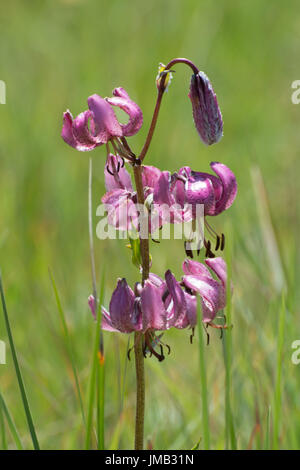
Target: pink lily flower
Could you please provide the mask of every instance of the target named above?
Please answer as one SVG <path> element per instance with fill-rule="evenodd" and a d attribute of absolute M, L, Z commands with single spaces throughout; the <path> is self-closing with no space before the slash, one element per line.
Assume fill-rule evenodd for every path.
<path fill-rule="evenodd" d="M 136 283 L 134 291 L 128 286 L 126 279 L 119 279 L 117 285 L 112 295 L 108 311 L 103 307 L 101 307 L 102 315 L 102 328 L 105 330 L 126 333 L 131 333 L 136 331 L 140 331 L 144 333 L 145 341 L 145 354 L 147 349 L 156 356 L 160 361 L 164 359 L 162 344 L 159 337 L 154 336 L 156 331 L 160 331 L 167 330 L 181 323 L 183 318 L 186 313 L 186 304 L 185 295 L 180 285 L 176 280 L 172 273 L 168 270 L 165 274 L 165 281 L 155 274 L 151 274 L 145 282 L 143 287 L 140 283 Z M 90 296 L 88 301 L 92 314 L 96 317 L 94 296 Z M 161 354 L 154 350 L 153 343 L 157 344 L 161 342 Z"/>
<path fill-rule="evenodd" d="M 202 306 L 202 319 L 203 323 L 215 327 L 219 326 L 212 323 L 219 311 L 225 308 L 226 304 L 226 295 L 227 273 L 226 262 L 220 257 L 205 259 L 206 265 L 215 273 L 219 280 L 215 280 L 209 270 L 205 265 L 193 260 L 186 259 L 183 264 L 183 270 L 185 274 L 182 279 L 186 292 L 189 296 L 189 311 L 187 316 L 182 319 L 182 328 L 188 323 L 193 328 L 197 322 L 197 313 L 196 294 L 200 294 Z"/>
<path fill-rule="evenodd" d="M 172 175 L 167 172 L 163 172 L 154 189 L 154 202 L 172 205 L 176 202 L 183 210 L 176 213 L 178 219 L 183 216 L 181 220 L 187 221 L 197 217 L 196 207 L 201 204 L 204 205 L 204 216 L 215 216 L 228 209 L 233 203 L 236 197 L 237 191 L 237 182 L 234 174 L 226 165 L 216 162 L 212 162 L 210 166 L 217 176 L 203 172 L 196 172 L 187 167 L 183 167 L 176 173 Z M 225 241 L 224 235 L 219 236 L 209 224 L 205 217 L 205 224 L 211 236 L 216 239 L 216 251 L 220 246 L 223 250 Z M 203 240 L 206 248 L 206 256 L 214 256 L 210 248 L 210 241 Z"/>
<path fill-rule="evenodd" d="M 119 156 L 109 154 L 107 160 L 107 164 L 104 172 L 105 176 L 105 184 L 107 192 L 102 198 L 102 203 L 106 205 L 108 213 L 108 223 L 120 230 L 126 231 L 134 229 L 138 230 L 139 218 L 139 212 L 136 206 L 137 202 L 137 196 L 132 184 L 131 178 L 124 165 L 123 159 Z M 157 168 L 153 166 L 142 166 L 142 176 L 145 200 L 151 201 L 155 186 L 162 172 Z M 158 213 L 156 217 L 149 218 L 149 233 L 153 233 L 162 223 L 161 215 Z"/>
<path fill-rule="evenodd" d="M 120 138 L 134 135 L 138 132 L 143 122 L 142 112 L 136 103 L 131 100 L 128 94 L 123 88 L 120 87 L 113 90 L 113 97 L 104 99 L 96 94 L 93 95 L 88 98 L 88 110 L 81 113 L 74 119 L 68 109 L 63 115 L 63 126 L 61 136 L 65 142 L 74 148 L 80 151 L 89 151 L 98 146 L 105 144 L 114 138 Z M 128 114 L 129 120 L 127 124 L 122 124 L 118 121 L 112 106 L 118 107 Z"/>

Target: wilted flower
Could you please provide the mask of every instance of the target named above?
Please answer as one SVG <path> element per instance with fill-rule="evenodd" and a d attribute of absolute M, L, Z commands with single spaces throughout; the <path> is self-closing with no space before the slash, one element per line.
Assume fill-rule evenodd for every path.
<path fill-rule="evenodd" d="M 210 82 L 205 73 L 200 71 L 196 74 L 193 74 L 191 79 L 189 97 L 191 100 L 195 125 L 198 132 L 202 140 L 205 144 L 210 145 L 219 141 L 223 134 L 223 124 L 221 112 L 218 105 L 217 98 Z"/>
<path fill-rule="evenodd" d="M 160 331 L 167 330 L 173 327 L 181 328 L 183 318 L 186 314 L 186 297 L 180 285 L 176 280 L 172 273 L 168 270 L 165 274 L 165 281 L 156 275 L 151 273 L 148 279 L 142 284 L 136 283 L 134 291 L 128 286 L 126 279 L 119 279 L 115 290 L 112 295 L 108 311 L 102 306 L 102 328 L 105 330 L 126 333 L 130 333 L 138 331 L 143 332 L 145 338 L 144 353 L 147 349 L 160 360 L 164 359 L 162 344 L 159 338 L 155 336 L 155 331 Z M 89 305 L 94 317 L 96 316 L 94 296 L 89 296 Z M 160 343 L 161 349 L 161 354 L 156 352 L 152 343 L 156 344 Z"/>
<path fill-rule="evenodd" d="M 142 112 L 136 103 L 132 101 L 127 93 L 123 88 L 120 87 L 113 90 L 113 97 L 104 99 L 95 93 L 87 99 L 89 110 L 83 112 L 73 119 L 72 115 L 68 109 L 63 116 L 63 126 L 61 135 L 64 141 L 79 151 L 88 151 L 93 149 L 98 146 L 105 144 L 110 140 L 114 138 L 120 138 L 133 135 L 137 133 L 142 125 L 143 119 Z M 129 120 L 127 124 L 122 124 L 118 121 L 112 106 L 117 106 L 129 115 Z"/>

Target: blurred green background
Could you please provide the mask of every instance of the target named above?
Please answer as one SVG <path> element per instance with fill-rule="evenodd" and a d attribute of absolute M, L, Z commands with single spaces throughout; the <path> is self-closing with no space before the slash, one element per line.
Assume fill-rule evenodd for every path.
<path fill-rule="evenodd" d="M 232 409 L 238 448 L 263 446 L 268 408 L 274 409 L 278 320 L 282 286 L 286 288 L 287 304 L 282 383 L 283 389 L 280 428 L 280 447 L 300 449 L 300 367 L 291 363 L 291 342 L 300 338 L 299 283 L 299 189 L 300 107 L 291 103 L 291 83 L 300 78 L 299 62 L 300 14 L 298 1 L 169 0 L 131 1 L 78 0 L 24 1 L 11 0 L 1 9 L 0 76 L 7 86 L 6 105 L 0 105 L 0 261 L 11 324 L 41 448 L 74 449 L 84 446 L 84 432 L 70 364 L 47 268 L 53 271 L 68 321 L 85 402 L 90 370 L 94 325 L 87 307 L 87 298 L 91 291 L 87 212 L 89 156 L 93 158 L 94 175 L 93 196 L 95 208 L 104 192 L 103 175 L 105 149 L 99 148 L 90 153 L 80 153 L 67 146 L 60 137 L 63 111 L 69 107 L 75 116 L 86 108 L 86 98 L 95 92 L 108 97 L 115 86 L 123 86 L 143 110 L 144 124 L 139 134 L 129 140 L 136 153 L 142 148 L 156 98 L 155 78 L 159 61 L 167 62 L 174 57 L 188 57 L 208 74 L 217 93 L 224 119 L 224 138 L 216 146 L 204 147 L 193 125 L 190 101 L 187 97 L 190 73 L 185 67 L 179 66 L 162 106 L 159 123 L 146 161 L 163 169 L 176 170 L 184 164 L 201 171 L 209 171 L 209 161 L 222 161 L 236 173 L 239 187 L 238 197 L 230 210 L 213 221 L 214 227 L 225 232 L 232 245 L 232 273 L 234 288 L 232 320 L 233 324 Z M 200 385 L 197 342 L 190 346 L 189 331 L 175 331 L 165 333 L 165 341 L 171 346 L 172 354 L 160 365 L 154 358 L 146 360 L 147 397 L 145 435 L 156 449 L 190 449 L 202 435 Z M 122 413 L 122 386 L 126 357 L 127 337 L 105 333 L 106 373 L 105 431 L 107 447 L 131 448 L 133 443 L 135 388 L 134 360 L 127 363 L 124 404 Z M 224 448 L 224 367 L 222 342 L 213 330 L 206 352 L 212 448 Z M 118 276 L 125 276 L 132 285 L 139 277 L 123 241 L 95 240 L 98 282 L 104 265 L 106 270 L 106 306 Z M 31 446 L 10 352 L 7 347 L 7 365 L 0 365 L 0 387 L 26 448 Z M 164 241 L 160 245 L 152 244 L 153 271 L 161 275 L 169 268 L 179 277 L 184 254 L 181 241 Z M 0 339 L 7 341 L 1 314 Z M 9 447 L 15 447 L 8 433 Z"/>

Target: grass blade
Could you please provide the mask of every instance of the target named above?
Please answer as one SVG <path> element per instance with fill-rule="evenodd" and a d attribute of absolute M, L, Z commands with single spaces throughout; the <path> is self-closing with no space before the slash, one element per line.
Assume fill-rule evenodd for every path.
<path fill-rule="evenodd" d="M 18 450 L 22 450 L 23 446 L 18 432 L 16 428 L 15 424 L 10 414 L 6 404 L 3 397 L 1 393 L 0 394 L 0 409 L 2 406 L 3 414 L 4 414 L 6 419 L 12 436 L 15 442 L 16 446 Z"/>
<path fill-rule="evenodd" d="M 277 352 L 277 370 L 275 391 L 274 404 L 274 417 L 273 440 L 273 450 L 278 450 L 279 446 L 279 429 L 281 413 L 281 388 L 282 374 L 283 352 L 284 340 L 285 318 L 286 311 L 285 302 L 285 298 L 283 293 L 282 295 L 282 302 L 279 319 L 278 333 Z"/>
<path fill-rule="evenodd" d="M 210 446 L 210 439 L 209 416 L 208 404 L 207 393 L 207 387 L 206 366 L 205 357 L 202 321 L 201 303 L 198 296 L 197 301 L 198 329 L 199 347 L 199 356 L 200 378 L 201 395 L 202 403 L 202 411 L 203 433 L 203 442 L 205 450 L 209 450 Z"/>
<path fill-rule="evenodd" d="M 102 399 L 100 403 L 100 395 L 98 399 L 98 448 L 102 446 L 104 447 L 104 357 L 99 350 L 101 327 L 101 304 L 103 303 L 104 293 L 104 274 L 103 272 L 101 283 L 100 296 L 97 311 L 97 318 L 96 329 L 94 339 L 92 362 L 92 366 L 89 385 L 89 392 L 88 407 L 86 433 L 85 448 L 89 450 L 91 443 L 91 438 L 93 422 L 94 404 L 95 399 L 96 383 L 97 373 L 100 382 L 98 391 L 101 395 Z M 103 407 L 102 410 L 99 408 Z M 101 374 L 103 375 L 101 379 Z"/>
<path fill-rule="evenodd" d="M 98 350 L 98 356 L 99 358 L 97 372 L 98 377 L 97 390 L 97 426 L 98 446 L 98 450 L 104 450 L 104 405 L 105 397 L 104 393 L 105 377 L 105 370 L 104 355 Z"/>
<path fill-rule="evenodd" d="M 3 450 L 7 450 L 6 432 L 4 418 L 4 412 L 2 404 L 2 400 L 0 400 L 0 424 L 1 442 L 1 449 Z"/>
<path fill-rule="evenodd" d="M 86 422 L 84 409 L 83 402 L 77 370 L 75 360 L 72 344 L 69 334 L 66 321 L 65 315 L 63 310 L 58 292 L 55 281 L 50 269 L 49 270 L 49 274 L 53 289 L 57 305 L 58 310 L 60 317 L 63 329 L 64 336 L 66 341 L 67 348 L 70 360 L 75 382 L 76 389 L 80 405 L 81 412 L 84 426 Z"/>
<path fill-rule="evenodd" d="M 1 271 L 0 273 L 0 286 L 1 298 L 4 316 L 7 333 L 13 360 L 18 382 L 20 391 L 27 420 L 28 425 L 32 440 L 33 446 L 36 451 L 40 449 L 30 409 L 26 393 L 25 388 L 20 369 L 14 344 L 13 338 L 10 326 L 6 305 L 4 293 L 3 289 Z"/>
<path fill-rule="evenodd" d="M 104 271 L 103 273 L 101 282 L 100 295 L 100 299 L 97 318 L 97 329 L 99 332 L 99 340 L 98 349 L 97 374 L 98 378 L 97 387 L 97 428 L 98 446 L 98 450 L 105 450 L 104 437 L 104 416 L 105 388 L 105 364 L 103 346 L 103 340 L 101 337 L 101 306 L 103 302 L 104 296 Z"/>
<path fill-rule="evenodd" d="M 270 437 L 271 433 L 270 433 L 271 415 L 271 407 L 269 406 L 268 408 L 266 420 L 266 432 L 265 437 L 264 450 L 269 450 L 270 448 Z"/>
<path fill-rule="evenodd" d="M 227 263 L 227 289 L 226 296 L 227 300 L 226 307 L 226 322 L 228 326 L 228 329 L 224 330 L 222 339 L 223 341 L 223 346 L 225 370 L 225 434 L 226 448 L 229 448 L 229 441 L 230 443 L 230 448 L 234 451 L 237 447 L 233 419 L 231 405 L 231 376 L 232 354 L 232 334 L 230 324 L 231 326 L 231 247 L 229 242 L 228 244 L 226 261 Z"/>

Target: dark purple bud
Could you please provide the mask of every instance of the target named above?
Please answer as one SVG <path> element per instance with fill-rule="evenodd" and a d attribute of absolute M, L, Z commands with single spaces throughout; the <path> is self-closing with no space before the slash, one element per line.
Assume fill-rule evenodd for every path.
<path fill-rule="evenodd" d="M 196 128 L 202 140 L 206 145 L 210 145 L 219 141 L 223 134 L 223 124 L 221 112 L 219 108 L 216 96 L 209 80 L 205 73 L 200 71 L 198 74 L 193 74 L 191 80 L 189 97 L 191 100 L 194 120 Z"/>

